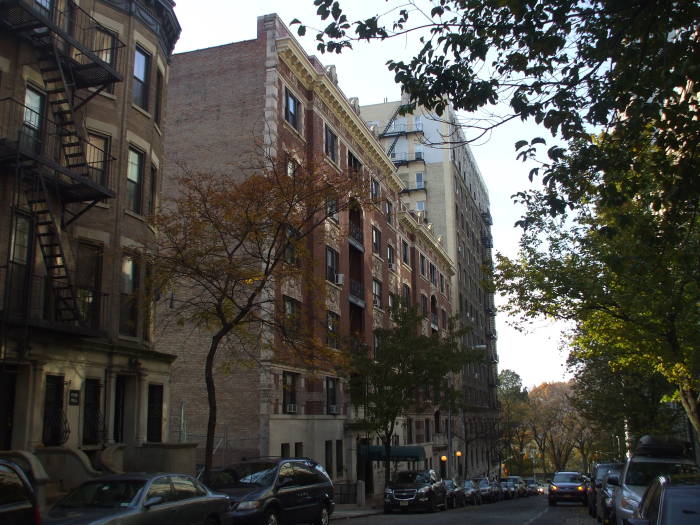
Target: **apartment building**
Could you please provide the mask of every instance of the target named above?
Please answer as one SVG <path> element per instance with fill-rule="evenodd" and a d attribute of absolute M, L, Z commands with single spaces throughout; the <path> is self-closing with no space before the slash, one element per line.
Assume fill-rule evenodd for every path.
<path fill-rule="evenodd" d="M 454 471 L 470 475 L 479 474 L 489 470 L 496 460 L 494 448 L 497 424 L 497 360 L 494 296 L 489 287 L 488 269 L 492 266 L 492 240 L 490 229 L 492 222 L 487 188 L 451 107 L 440 117 L 422 108 L 405 115 L 400 114 L 401 106 L 409 100 L 405 97 L 399 101 L 361 106 L 362 117 L 373 130 L 394 163 L 405 188 L 400 197 L 423 221 L 429 222 L 444 240 L 447 253 L 456 266 L 451 283 L 451 300 L 455 314 L 469 330 L 463 344 L 485 352 L 486 361 L 467 365 L 458 379 L 463 389 L 465 403 L 471 408 L 461 413 L 452 415 L 451 427 L 455 450 L 459 448 L 462 453 L 461 458 L 454 458 Z"/>
<path fill-rule="evenodd" d="M 312 331 L 331 348 L 339 348 L 339 341 L 351 339 L 357 349 L 374 350 L 374 328 L 390 326 L 389 309 L 402 296 L 421 307 L 426 316 L 425 331 L 446 330 L 451 311 L 449 285 L 455 268 L 433 229 L 400 203 L 405 186 L 397 176 L 395 166 L 360 116 L 357 99 L 347 99 L 338 86 L 335 69 L 306 54 L 276 14 L 258 18 L 256 39 L 174 55 L 170 81 L 166 149 L 170 166 L 163 191 L 177 196 L 174 165 L 183 164 L 191 170 L 229 170 L 232 177 L 245 176 L 241 165 L 259 165 L 260 145 L 276 159 L 292 158 L 302 166 L 319 159 L 324 168 L 366 175 L 369 199 L 357 201 L 331 215 L 311 236 L 314 269 L 326 281 L 321 290 L 283 285 L 274 287 L 280 309 L 308 312 Z M 218 423 L 214 464 L 221 464 L 245 457 L 290 455 L 311 457 L 321 462 L 336 482 L 364 480 L 368 492 L 381 489 L 377 459 L 370 454 L 371 439 L 352 432 L 350 425 L 356 416 L 348 394 L 346 378 L 333 367 L 310 370 L 261 349 L 254 366 L 227 366 L 224 373 L 219 367 L 216 374 Z M 204 443 L 208 411 L 202 369 L 211 334 L 189 327 L 166 327 L 159 334 L 157 347 L 179 355 L 172 368 L 170 428 L 171 439 Z M 427 463 L 433 452 L 429 443 L 421 442 L 426 447 L 412 459 Z M 405 444 L 405 436 L 397 437 L 397 445 Z"/>
<path fill-rule="evenodd" d="M 174 356 L 153 349 L 151 309 L 143 293 L 148 271 L 136 253 L 154 243 L 154 231 L 148 220 L 156 205 L 164 156 L 162 124 L 170 56 L 181 31 L 170 0 L 21 0 L 1 0 L 0 5 L 0 351 L 0 449 L 34 451 L 42 460 L 55 449 L 84 453 L 98 466 L 103 450 L 123 451 L 124 464 L 115 467 L 145 468 L 138 460 L 144 444 L 164 442 L 168 411 L 169 371 Z M 50 475 L 65 478 L 46 465 Z"/>

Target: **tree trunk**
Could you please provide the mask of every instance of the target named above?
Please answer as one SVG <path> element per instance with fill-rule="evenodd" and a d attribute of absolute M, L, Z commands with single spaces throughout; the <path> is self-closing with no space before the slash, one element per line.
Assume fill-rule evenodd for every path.
<path fill-rule="evenodd" d="M 204 479 L 206 484 L 210 481 L 209 477 L 212 465 L 217 418 L 217 409 L 216 394 L 213 370 L 216 353 L 221 340 L 225 332 L 221 330 L 212 337 L 205 363 L 205 381 L 207 389 L 207 396 L 209 413 L 208 415 L 205 451 Z"/>
<path fill-rule="evenodd" d="M 679 387 L 679 392 L 682 405 L 690 422 L 698 435 L 700 435 L 700 408 L 698 404 L 698 394 L 693 390 Z"/>
<path fill-rule="evenodd" d="M 383 438 L 383 443 L 385 451 L 384 469 L 385 479 L 385 488 L 390 481 L 391 461 L 390 457 L 391 445 L 391 438 L 386 438 L 386 435 L 384 440 Z"/>

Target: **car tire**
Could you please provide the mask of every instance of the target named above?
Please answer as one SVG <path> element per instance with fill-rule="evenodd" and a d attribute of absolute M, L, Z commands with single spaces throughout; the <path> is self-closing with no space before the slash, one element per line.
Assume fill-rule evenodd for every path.
<path fill-rule="evenodd" d="M 329 511 L 327 505 L 323 504 L 320 511 L 318 518 L 313 522 L 313 525 L 329 525 L 330 517 Z"/>
<path fill-rule="evenodd" d="M 276 510 L 271 509 L 267 511 L 266 510 L 264 524 L 267 525 L 280 525 L 279 515 L 278 514 Z"/>

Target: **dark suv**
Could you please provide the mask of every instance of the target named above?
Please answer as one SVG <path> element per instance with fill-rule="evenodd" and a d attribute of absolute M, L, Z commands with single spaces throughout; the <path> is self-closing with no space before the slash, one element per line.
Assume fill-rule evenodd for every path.
<path fill-rule="evenodd" d="M 0 522 L 4 525 L 29 525 L 41 523 L 38 505 L 32 488 L 27 478 L 21 468 L 11 461 L 0 459 Z"/>
<path fill-rule="evenodd" d="M 302 523 L 312 523 L 316 525 L 327 525 L 334 508 L 334 490 L 332 482 L 323 467 L 313 460 L 302 458 L 261 458 L 243 461 L 212 471 L 208 485 L 214 490 L 228 495 L 233 509 L 234 523 L 242 525 L 277 525 L 283 521 L 287 525 Z"/>
<path fill-rule="evenodd" d="M 384 504 L 384 511 L 388 513 L 396 509 L 404 510 L 413 509 L 421 509 L 433 511 L 439 507 L 446 508 L 446 489 L 444 484 L 433 469 L 421 471 L 406 471 L 398 472 L 392 481 L 385 487 Z"/>
<path fill-rule="evenodd" d="M 550 483 L 548 495 L 548 502 L 550 506 L 554 506 L 557 502 L 568 501 L 579 502 L 586 506 L 587 504 L 584 476 L 578 472 L 556 472 Z"/>

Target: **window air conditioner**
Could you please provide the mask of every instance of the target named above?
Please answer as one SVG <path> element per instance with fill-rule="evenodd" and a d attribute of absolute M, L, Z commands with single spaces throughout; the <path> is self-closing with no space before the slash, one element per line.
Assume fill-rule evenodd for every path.
<path fill-rule="evenodd" d="M 339 413 L 339 409 L 337 405 L 329 405 L 328 408 L 328 413 L 333 415 L 337 415 Z"/>
<path fill-rule="evenodd" d="M 336 274 L 335 277 L 335 284 L 337 285 L 341 285 L 341 287 L 344 283 L 344 274 Z"/>
<path fill-rule="evenodd" d="M 286 407 L 286 413 L 289 414 L 296 414 L 297 412 L 297 408 L 296 404 L 287 404 Z"/>
<path fill-rule="evenodd" d="M 391 270 L 395 270 L 395 263 L 391 262 L 389 262 L 388 265 L 388 269 Z"/>

